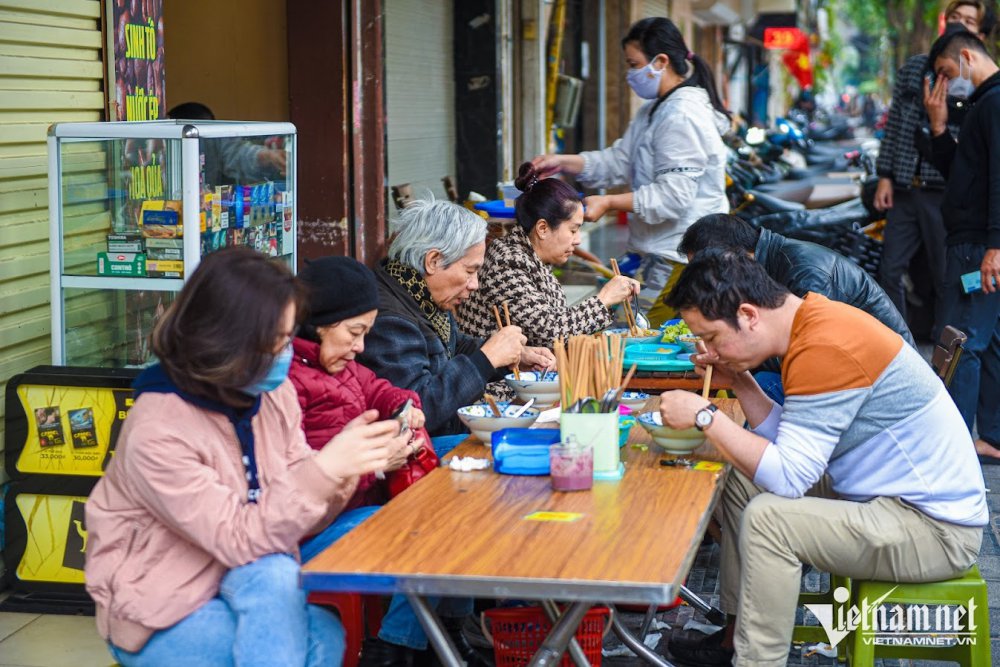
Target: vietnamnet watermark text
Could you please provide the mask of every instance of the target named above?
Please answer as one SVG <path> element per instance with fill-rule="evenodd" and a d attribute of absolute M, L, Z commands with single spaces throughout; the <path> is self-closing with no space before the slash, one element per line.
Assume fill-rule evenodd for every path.
<path fill-rule="evenodd" d="M 873 601 L 863 598 L 856 604 L 847 604 L 850 600 L 850 592 L 845 588 L 839 587 L 834 590 L 834 600 L 839 604 L 809 604 L 805 605 L 817 618 L 826 632 L 831 646 L 835 647 L 852 632 L 860 632 L 864 643 L 885 646 L 945 647 L 964 644 L 975 645 L 978 626 L 975 621 L 977 605 L 974 599 L 952 605 L 886 604 L 885 599 L 895 591 L 895 587 Z"/>

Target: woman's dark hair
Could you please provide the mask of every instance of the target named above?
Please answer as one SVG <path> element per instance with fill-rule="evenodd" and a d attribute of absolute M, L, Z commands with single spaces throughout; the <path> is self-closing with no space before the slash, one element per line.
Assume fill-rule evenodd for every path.
<path fill-rule="evenodd" d="M 711 68 L 705 60 L 689 50 L 679 29 L 670 19 L 659 17 L 649 17 L 641 20 L 632 25 L 622 42 L 622 47 L 634 42 L 650 61 L 658 55 L 663 54 L 669 58 L 669 65 L 677 75 L 684 77 L 688 74 L 690 61 L 695 72 L 677 87 L 690 85 L 702 87 L 707 91 L 711 103 L 714 108 L 728 117 L 729 113 L 718 94 Z M 675 89 L 658 98 L 650 110 L 650 117 L 659 106 Z"/>
<path fill-rule="evenodd" d="M 522 191 L 515 204 L 515 213 L 517 221 L 525 233 L 530 233 L 538 220 L 545 219 L 549 227 L 555 230 L 575 212 L 576 207 L 581 201 L 579 194 L 571 187 L 560 179 L 554 178 L 539 179 L 536 170 L 530 161 L 520 165 L 518 177 L 514 181 L 515 187 Z"/>
<path fill-rule="evenodd" d="M 730 249 L 710 248 L 697 254 L 682 272 L 675 286 L 665 300 L 667 305 L 678 311 L 695 308 L 708 320 L 723 320 L 739 331 L 737 313 L 741 304 L 748 303 L 762 308 L 775 309 L 783 305 L 789 293 L 787 289 L 773 280 L 761 265 L 744 253 Z"/>
<path fill-rule="evenodd" d="M 684 255 L 693 255 L 708 248 L 722 248 L 737 249 L 749 253 L 754 252 L 760 235 L 760 230 L 741 218 L 728 214 L 711 214 L 702 217 L 686 230 L 678 247 L 678 252 Z"/>
<path fill-rule="evenodd" d="M 152 349 L 169 378 L 183 391 L 241 409 L 251 406 L 253 399 L 241 390 L 261 378 L 272 363 L 283 312 L 290 302 L 295 305 L 297 320 L 304 309 L 305 300 L 301 286 L 286 266 L 246 247 L 232 247 L 217 251 L 205 257 L 156 326 L 152 334 Z"/>

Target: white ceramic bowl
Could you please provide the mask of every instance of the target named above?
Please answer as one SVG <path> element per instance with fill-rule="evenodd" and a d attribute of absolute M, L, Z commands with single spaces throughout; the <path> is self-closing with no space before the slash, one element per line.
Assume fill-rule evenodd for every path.
<path fill-rule="evenodd" d="M 605 335 L 617 334 L 625 337 L 625 346 L 642 343 L 653 343 L 661 341 L 662 333 L 658 330 L 647 330 L 652 333 L 647 335 L 637 336 L 631 336 L 628 329 L 624 327 L 616 327 L 603 330 Z"/>
<path fill-rule="evenodd" d="M 679 455 L 689 454 L 705 441 L 705 434 L 694 427 L 682 430 L 673 429 L 662 424 L 662 419 L 659 412 L 646 412 L 638 416 L 638 420 L 641 425 L 651 436 L 655 443 L 668 453 Z"/>
<path fill-rule="evenodd" d="M 650 395 L 644 392 L 638 391 L 626 391 L 622 393 L 621 403 L 629 407 L 635 412 L 641 410 L 649 399 Z"/>
<path fill-rule="evenodd" d="M 512 373 L 505 376 L 505 380 L 523 402 L 535 397 L 535 405 L 539 407 L 547 407 L 559 401 L 559 387 L 558 372 L 550 371 L 544 373 L 533 371 L 520 371 L 520 380 L 516 379 Z"/>
<path fill-rule="evenodd" d="M 683 334 L 677 337 L 676 343 L 682 346 L 687 353 L 692 354 L 697 352 L 697 342 L 701 340 L 699 336 L 692 334 Z"/>
<path fill-rule="evenodd" d="M 534 408 L 527 409 L 522 416 L 517 418 L 510 416 L 524 406 L 498 401 L 497 405 L 501 412 L 501 417 L 495 417 L 490 407 L 484 404 L 479 404 L 460 408 L 457 413 L 461 421 L 469 428 L 471 432 L 485 444 L 490 445 L 493 432 L 507 428 L 528 428 L 538 418 L 540 411 Z"/>

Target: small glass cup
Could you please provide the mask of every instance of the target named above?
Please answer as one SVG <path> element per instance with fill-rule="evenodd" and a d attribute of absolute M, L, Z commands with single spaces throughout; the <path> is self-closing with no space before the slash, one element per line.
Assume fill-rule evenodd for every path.
<path fill-rule="evenodd" d="M 593 449 L 590 445 L 580 445 L 552 444 L 550 448 L 550 468 L 552 488 L 557 491 L 573 491 L 592 489 L 594 460 Z"/>

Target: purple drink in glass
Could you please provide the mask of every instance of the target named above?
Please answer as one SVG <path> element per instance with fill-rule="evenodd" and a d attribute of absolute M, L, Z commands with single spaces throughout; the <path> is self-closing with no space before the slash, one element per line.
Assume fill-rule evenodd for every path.
<path fill-rule="evenodd" d="M 593 476 L 593 448 L 589 446 L 569 446 L 561 444 L 555 444 L 550 447 L 550 468 L 552 488 L 557 491 L 569 491 L 586 490 L 592 488 Z"/>

